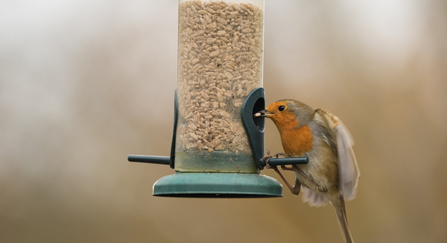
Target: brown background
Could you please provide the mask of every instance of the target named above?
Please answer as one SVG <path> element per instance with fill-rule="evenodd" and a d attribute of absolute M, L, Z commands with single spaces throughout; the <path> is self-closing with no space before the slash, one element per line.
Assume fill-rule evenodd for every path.
<path fill-rule="evenodd" d="M 129 153 L 169 155 L 173 109 L 173 94 L 176 84 L 177 1 L 82 1 L 63 0 L 59 1 L 3 1 L 0 5 L 0 242 L 343 242 L 332 207 L 312 208 L 285 191 L 283 199 L 180 199 L 151 197 L 151 187 L 156 180 L 174 172 L 166 166 L 129 163 L 125 159 Z M 368 0 L 359 2 L 349 1 L 266 1 L 265 24 L 265 68 L 264 85 L 269 103 L 281 98 L 294 98 L 313 106 L 327 109 L 340 117 L 349 128 L 356 141 L 355 149 L 361 171 L 357 199 L 346 204 L 351 230 L 356 242 L 447 242 L 447 178 L 446 173 L 447 123 L 447 1 Z M 266 147 L 275 152 L 282 150 L 277 132 L 272 122 L 267 121 Z M 279 178 L 271 171 L 262 171 L 267 175 Z"/>

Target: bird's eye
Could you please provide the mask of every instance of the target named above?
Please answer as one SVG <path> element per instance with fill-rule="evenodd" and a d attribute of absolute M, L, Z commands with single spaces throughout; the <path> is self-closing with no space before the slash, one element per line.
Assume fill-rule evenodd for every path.
<path fill-rule="evenodd" d="M 286 106 L 283 105 L 279 106 L 278 110 L 281 111 L 282 111 L 286 108 L 284 107 Z"/>

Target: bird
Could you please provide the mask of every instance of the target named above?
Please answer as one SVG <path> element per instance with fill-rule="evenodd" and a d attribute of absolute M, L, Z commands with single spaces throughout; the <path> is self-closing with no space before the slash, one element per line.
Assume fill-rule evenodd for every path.
<path fill-rule="evenodd" d="M 255 118 L 263 117 L 271 119 L 279 131 L 284 153 L 280 152 L 274 156 L 282 155 L 286 157 L 308 157 L 308 164 L 291 165 L 291 167 L 281 166 L 283 170 L 295 171 L 295 183 L 293 187 L 275 166 L 268 166 L 278 173 L 293 194 L 298 195 L 302 188 L 303 200 L 311 206 L 321 206 L 326 205 L 328 201 L 334 206 L 342 234 L 347 243 L 354 242 L 348 226 L 348 222 L 346 213 L 345 200 L 355 199 L 358 180 L 360 173 L 353 149 L 354 141 L 349 131 L 339 118 L 327 111 L 319 108 L 315 109 L 299 101 L 291 99 L 284 99 L 273 102 L 265 109 L 254 114 Z M 272 156 L 268 154 L 263 160 L 267 159 L 267 163 Z"/>

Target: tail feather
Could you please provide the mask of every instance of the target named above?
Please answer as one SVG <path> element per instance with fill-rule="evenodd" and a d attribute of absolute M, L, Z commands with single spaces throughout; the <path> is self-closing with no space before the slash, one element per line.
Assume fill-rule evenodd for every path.
<path fill-rule="evenodd" d="M 352 236 L 350 232 L 347 218 L 346 213 L 345 205 L 343 197 L 341 196 L 339 203 L 335 204 L 334 205 L 336 212 L 340 228 L 345 239 L 345 242 L 348 243 L 354 243 Z"/>

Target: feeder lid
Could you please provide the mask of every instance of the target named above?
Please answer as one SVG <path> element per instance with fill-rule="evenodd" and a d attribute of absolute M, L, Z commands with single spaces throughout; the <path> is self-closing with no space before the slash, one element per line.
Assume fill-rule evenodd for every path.
<path fill-rule="evenodd" d="M 278 197 L 282 197 L 282 185 L 276 180 L 268 176 L 262 175 L 255 173 L 251 174 L 247 173 L 184 173 L 178 172 L 175 174 L 166 176 L 158 180 L 153 186 L 153 196 L 176 197 L 197 197 L 214 198 L 218 197 L 225 198 L 257 198 Z"/>

